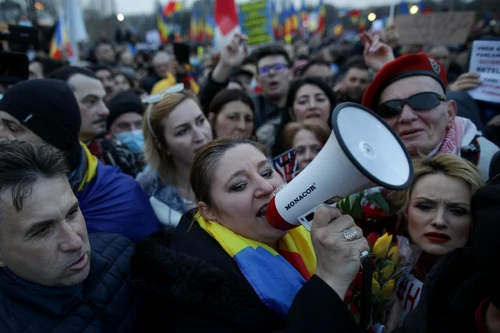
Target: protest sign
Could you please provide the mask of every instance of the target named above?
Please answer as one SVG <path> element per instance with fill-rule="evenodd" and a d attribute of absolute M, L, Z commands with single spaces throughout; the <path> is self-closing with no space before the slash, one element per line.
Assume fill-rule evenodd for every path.
<path fill-rule="evenodd" d="M 474 99 L 479 100 L 496 103 L 500 103 L 500 41 L 475 41 L 472 46 L 469 72 L 476 72 L 480 74 L 481 86 L 475 89 L 469 91 L 469 93 Z"/>
<path fill-rule="evenodd" d="M 272 20 L 271 11 L 268 2 L 265 0 L 256 0 L 250 2 L 241 4 L 238 6 L 239 10 L 239 19 L 242 32 L 248 36 L 247 45 L 254 46 L 265 44 L 269 44 L 274 42 L 272 26 Z"/>
<path fill-rule="evenodd" d="M 395 17 L 395 25 L 399 35 L 399 43 L 403 45 L 407 44 L 411 45 L 420 44 L 426 45 L 431 44 L 442 44 L 446 45 L 453 44 L 461 44 L 465 43 L 475 19 L 475 12 L 445 12 L 443 13 L 435 13 L 400 16 Z"/>

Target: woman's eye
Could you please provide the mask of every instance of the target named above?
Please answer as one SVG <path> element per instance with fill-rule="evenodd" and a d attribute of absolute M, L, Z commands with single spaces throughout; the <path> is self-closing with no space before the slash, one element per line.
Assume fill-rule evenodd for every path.
<path fill-rule="evenodd" d="M 187 133 L 187 129 L 183 129 L 179 131 L 176 133 L 176 136 L 181 136 Z"/>
<path fill-rule="evenodd" d="M 462 216 L 469 215 L 469 212 L 466 210 L 462 208 L 451 208 L 450 211 L 453 215 L 458 216 Z"/>
<path fill-rule="evenodd" d="M 197 125 L 199 126 L 203 124 L 204 124 L 205 120 L 205 118 L 201 118 L 197 120 Z"/>
<path fill-rule="evenodd" d="M 242 183 L 238 183 L 232 186 L 231 185 L 230 191 L 235 192 L 240 192 L 244 190 L 246 186 L 246 183 L 244 182 L 240 182 Z"/>
<path fill-rule="evenodd" d="M 424 211 L 428 211 L 433 209 L 432 205 L 424 203 L 420 203 L 422 204 L 417 204 L 416 207 L 421 210 Z"/>
<path fill-rule="evenodd" d="M 262 177 L 267 178 L 271 178 L 273 175 L 273 170 L 266 170 L 266 171 L 262 173 Z"/>

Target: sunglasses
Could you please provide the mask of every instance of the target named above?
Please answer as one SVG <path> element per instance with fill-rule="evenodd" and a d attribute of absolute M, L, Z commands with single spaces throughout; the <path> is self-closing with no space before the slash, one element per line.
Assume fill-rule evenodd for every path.
<path fill-rule="evenodd" d="M 389 118 L 397 116 L 401 114 L 405 104 L 407 104 L 415 111 L 427 111 L 435 108 L 439 106 L 441 102 L 447 101 L 445 97 L 439 94 L 431 92 L 423 92 L 411 96 L 406 99 L 400 99 L 390 100 L 385 102 L 381 104 L 377 107 L 377 113 L 380 117 L 385 118 Z"/>
<path fill-rule="evenodd" d="M 180 83 L 182 84 L 178 84 L 174 85 L 159 93 L 151 95 L 143 99 L 142 102 L 143 104 L 150 105 L 157 103 L 163 99 L 163 97 L 169 94 L 173 94 L 182 92 L 185 88 L 184 84 Z M 146 116 L 146 121 L 149 131 L 154 139 L 157 140 L 157 138 L 154 132 L 151 124 L 150 115 L 151 109 L 146 110 L 145 118 Z"/>
<path fill-rule="evenodd" d="M 288 68 L 289 67 L 285 64 L 273 64 L 275 65 L 264 66 L 259 68 L 259 75 L 261 75 L 266 76 L 271 74 L 272 73 L 284 73 Z"/>
<path fill-rule="evenodd" d="M 182 92 L 185 88 L 184 83 L 179 83 L 181 84 L 176 84 L 159 93 L 154 94 L 147 97 L 142 100 L 143 105 L 144 104 L 153 104 L 157 103 L 162 100 L 165 95 L 169 94 L 173 94 Z"/>

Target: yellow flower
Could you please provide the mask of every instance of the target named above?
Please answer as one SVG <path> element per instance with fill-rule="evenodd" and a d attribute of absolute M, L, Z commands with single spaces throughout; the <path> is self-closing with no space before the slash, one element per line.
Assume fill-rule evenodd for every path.
<path fill-rule="evenodd" d="M 379 259 L 384 258 L 387 254 L 390 245 L 392 241 L 392 236 L 387 233 L 384 234 L 384 235 L 378 238 L 373 247 L 373 253 L 375 257 L 375 258 Z"/>
<path fill-rule="evenodd" d="M 372 278 L 372 294 L 376 296 L 378 296 L 379 295 L 381 290 L 380 289 L 380 285 L 378 281 L 376 279 Z"/>
<path fill-rule="evenodd" d="M 381 272 L 383 280 L 384 279 L 386 279 L 390 278 L 394 271 L 394 264 L 388 263 L 382 268 Z"/>
<path fill-rule="evenodd" d="M 372 278 L 378 281 L 379 280 L 378 273 L 379 272 L 373 272 Z"/>
<path fill-rule="evenodd" d="M 397 245 L 394 246 L 390 248 L 388 255 L 389 259 L 395 263 L 393 264 L 397 265 L 399 262 L 399 250 Z"/>
<path fill-rule="evenodd" d="M 380 298 L 385 301 L 387 301 L 391 299 L 393 295 L 394 288 L 395 282 L 394 280 L 389 280 L 384 286 L 380 294 Z"/>

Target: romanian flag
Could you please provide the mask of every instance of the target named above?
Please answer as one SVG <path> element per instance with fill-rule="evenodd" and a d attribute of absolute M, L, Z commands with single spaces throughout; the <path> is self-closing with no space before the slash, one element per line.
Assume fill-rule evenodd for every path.
<path fill-rule="evenodd" d="M 205 37 L 210 40 L 211 39 L 212 39 L 214 35 L 215 25 L 215 21 L 213 15 L 208 15 L 206 20 L 205 23 Z"/>
<path fill-rule="evenodd" d="M 292 33 L 296 33 L 299 29 L 300 15 L 299 11 L 296 10 L 294 3 L 291 3 L 290 9 L 291 31 Z"/>
<path fill-rule="evenodd" d="M 85 145 L 81 144 L 82 150 L 82 163 L 75 174 L 70 179 L 74 193 L 80 204 L 80 208 L 85 219 L 88 233 L 98 232 L 119 233 L 127 237 L 132 241 L 137 242 L 152 233 L 161 230 L 161 226 L 158 221 L 147 196 L 136 181 L 132 178 L 123 174 L 118 168 L 102 164 L 96 157 L 92 155 Z"/>
<path fill-rule="evenodd" d="M 219 223 L 208 221 L 198 213 L 194 217 L 201 228 L 213 238 L 236 263 L 245 278 L 265 305 L 279 315 L 285 317 L 297 293 L 316 271 L 316 257 L 312 245 L 310 233 L 303 226 L 290 230 L 279 242 L 278 251 L 260 242 L 236 234 Z"/>
<path fill-rule="evenodd" d="M 323 3 L 323 0 L 320 0 L 320 1 L 317 8 L 318 13 L 318 20 L 317 33 L 323 34 L 325 32 L 326 28 L 326 9 Z"/>
<path fill-rule="evenodd" d="M 180 2 L 172 1 L 172 0 L 167 3 L 163 10 L 163 15 L 168 18 L 171 18 L 183 8 L 183 4 Z"/>
<path fill-rule="evenodd" d="M 166 43 L 168 40 L 169 35 L 169 31 L 168 27 L 166 23 L 166 19 L 163 13 L 163 9 L 160 3 L 158 3 L 157 16 L 157 28 L 159 32 L 161 41 L 162 43 Z"/>
<path fill-rule="evenodd" d="M 199 13 L 198 9 L 193 9 L 191 17 L 190 28 L 189 38 L 191 41 L 195 41 L 197 39 L 198 31 L 198 21 Z"/>
<path fill-rule="evenodd" d="M 360 20 L 361 14 L 361 10 L 351 10 L 348 14 L 347 16 L 350 17 L 351 23 L 356 26 L 358 25 Z"/>
<path fill-rule="evenodd" d="M 50 57 L 57 59 L 61 59 L 64 55 L 70 58 L 73 54 L 71 46 L 68 35 L 67 26 L 64 19 L 63 15 L 61 14 L 56 24 L 54 34 L 51 41 L 50 48 Z"/>

